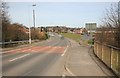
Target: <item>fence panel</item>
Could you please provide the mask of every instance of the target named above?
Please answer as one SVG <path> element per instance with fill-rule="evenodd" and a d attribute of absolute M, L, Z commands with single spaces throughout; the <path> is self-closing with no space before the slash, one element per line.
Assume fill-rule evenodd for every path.
<path fill-rule="evenodd" d="M 99 54 L 97 54 L 100 59 L 102 59 L 102 45 L 100 44 L 98 44 L 98 52 L 97 53 Z"/>
<path fill-rule="evenodd" d="M 111 48 L 110 48 L 106 46 L 101 47 L 103 48 L 103 53 L 102 51 L 103 55 L 102 53 L 103 57 L 102 55 L 103 58 L 102 59 L 105 64 L 110 67 L 111 67 Z"/>
<path fill-rule="evenodd" d="M 120 76 L 120 49 L 118 52 L 118 72 Z"/>
<path fill-rule="evenodd" d="M 120 49 L 116 48 L 112 46 L 105 45 L 101 43 L 97 42 L 93 42 L 95 43 L 94 46 L 94 52 L 98 57 L 99 58 L 110 68 L 119 76 L 120 76 Z"/>
<path fill-rule="evenodd" d="M 112 49 L 111 58 L 111 68 L 115 71 L 117 72 L 118 70 L 118 50 L 114 49 Z"/>
<path fill-rule="evenodd" d="M 94 51 L 97 56 L 97 43 L 94 43 Z"/>

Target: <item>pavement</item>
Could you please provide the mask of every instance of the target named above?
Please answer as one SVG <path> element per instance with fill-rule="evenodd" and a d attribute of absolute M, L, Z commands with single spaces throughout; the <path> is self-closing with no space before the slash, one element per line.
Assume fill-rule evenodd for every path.
<path fill-rule="evenodd" d="M 65 75 L 68 76 L 114 76 L 116 75 L 101 62 L 100 61 L 99 59 L 94 56 L 93 51 L 91 47 L 87 45 L 85 47 L 84 43 L 82 46 L 82 44 L 80 45 L 76 42 L 72 40 L 69 39 L 71 46 L 70 44 L 69 48 L 68 52 L 69 50 L 69 55 L 67 57 L 66 68 Z"/>
<path fill-rule="evenodd" d="M 91 56 L 89 52 L 90 46 L 80 45 L 76 42 L 70 39 L 66 38 L 61 39 L 57 34 L 55 36 L 50 38 L 49 40 L 35 43 L 30 45 L 23 46 L 5 50 L 2 53 L 2 76 L 60 76 L 64 77 L 71 76 L 114 76 L 114 74 L 108 69 L 103 66 L 101 67 L 104 68 L 105 68 L 105 70 L 101 69 L 101 68 L 97 63 Z M 105 71 L 107 71 L 107 75 L 106 73 Z"/>

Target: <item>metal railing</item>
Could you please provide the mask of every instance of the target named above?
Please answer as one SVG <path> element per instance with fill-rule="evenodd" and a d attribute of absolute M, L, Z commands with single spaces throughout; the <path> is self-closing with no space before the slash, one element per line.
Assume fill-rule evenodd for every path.
<path fill-rule="evenodd" d="M 94 42 L 94 52 L 97 56 L 99 59 L 100 59 L 110 68 L 119 76 L 120 76 L 120 48 L 117 48 L 109 45 L 103 44 L 99 42 Z"/>
<path fill-rule="evenodd" d="M 22 41 L 14 41 L 4 42 L 0 42 L 0 47 L 4 46 L 5 45 L 12 44 L 10 45 L 14 44 L 18 44 L 29 43 L 29 40 L 24 40 Z M 34 42 L 38 42 L 40 40 L 32 40 L 31 42 L 33 43 Z"/>

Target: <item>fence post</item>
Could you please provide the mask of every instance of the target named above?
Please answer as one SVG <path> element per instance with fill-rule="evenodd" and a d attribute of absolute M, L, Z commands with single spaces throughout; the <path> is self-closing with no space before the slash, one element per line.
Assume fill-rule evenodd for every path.
<path fill-rule="evenodd" d="M 113 56 L 113 48 L 111 48 L 110 52 L 111 50 L 110 54 L 111 52 L 111 66 L 109 67 L 113 68 L 112 64 L 113 66 L 112 62 Z"/>
<path fill-rule="evenodd" d="M 119 74 L 119 50 L 117 53 L 117 71 Z"/>
<path fill-rule="evenodd" d="M 98 42 L 97 45 L 97 50 L 96 54 L 98 57 Z"/>
<path fill-rule="evenodd" d="M 102 55 L 101 60 L 103 60 L 103 45 L 101 43 L 102 48 L 101 57 Z"/>

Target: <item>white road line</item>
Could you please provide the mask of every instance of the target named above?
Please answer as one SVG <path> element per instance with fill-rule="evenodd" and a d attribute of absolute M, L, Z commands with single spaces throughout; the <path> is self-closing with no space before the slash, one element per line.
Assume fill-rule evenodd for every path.
<path fill-rule="evenodd" d="M 22 76 L 29 76 L 29 74 L 33 71 L 30 71 L 26 73 Z"/>
<path fill-rule="evenodd" d="M 65 50 L 64 49 L 64 53 L 60 56 L 64 56 L 67 51 L 67 50 L 69 46 L 67 46 Z"/>
<path fill-rule="evenodd" d="M 65 78 L 66 75 L 65 76 L 63 73 L 62 78 Z"/>
<path fill-rule="evenodd" d="M 75 75 L 66 67 L 66 69 L 68 72 L 69 73 L 73 76 L 77 76 Z"/>
<path fill-rule="evenodd" d="M 27 54 L 26 54 L 22 56 L 9 60 L 9 62 L 12 62 L 18 59 L 24 58 L 25 57 L 31 54 L 29 53 Z"/>

